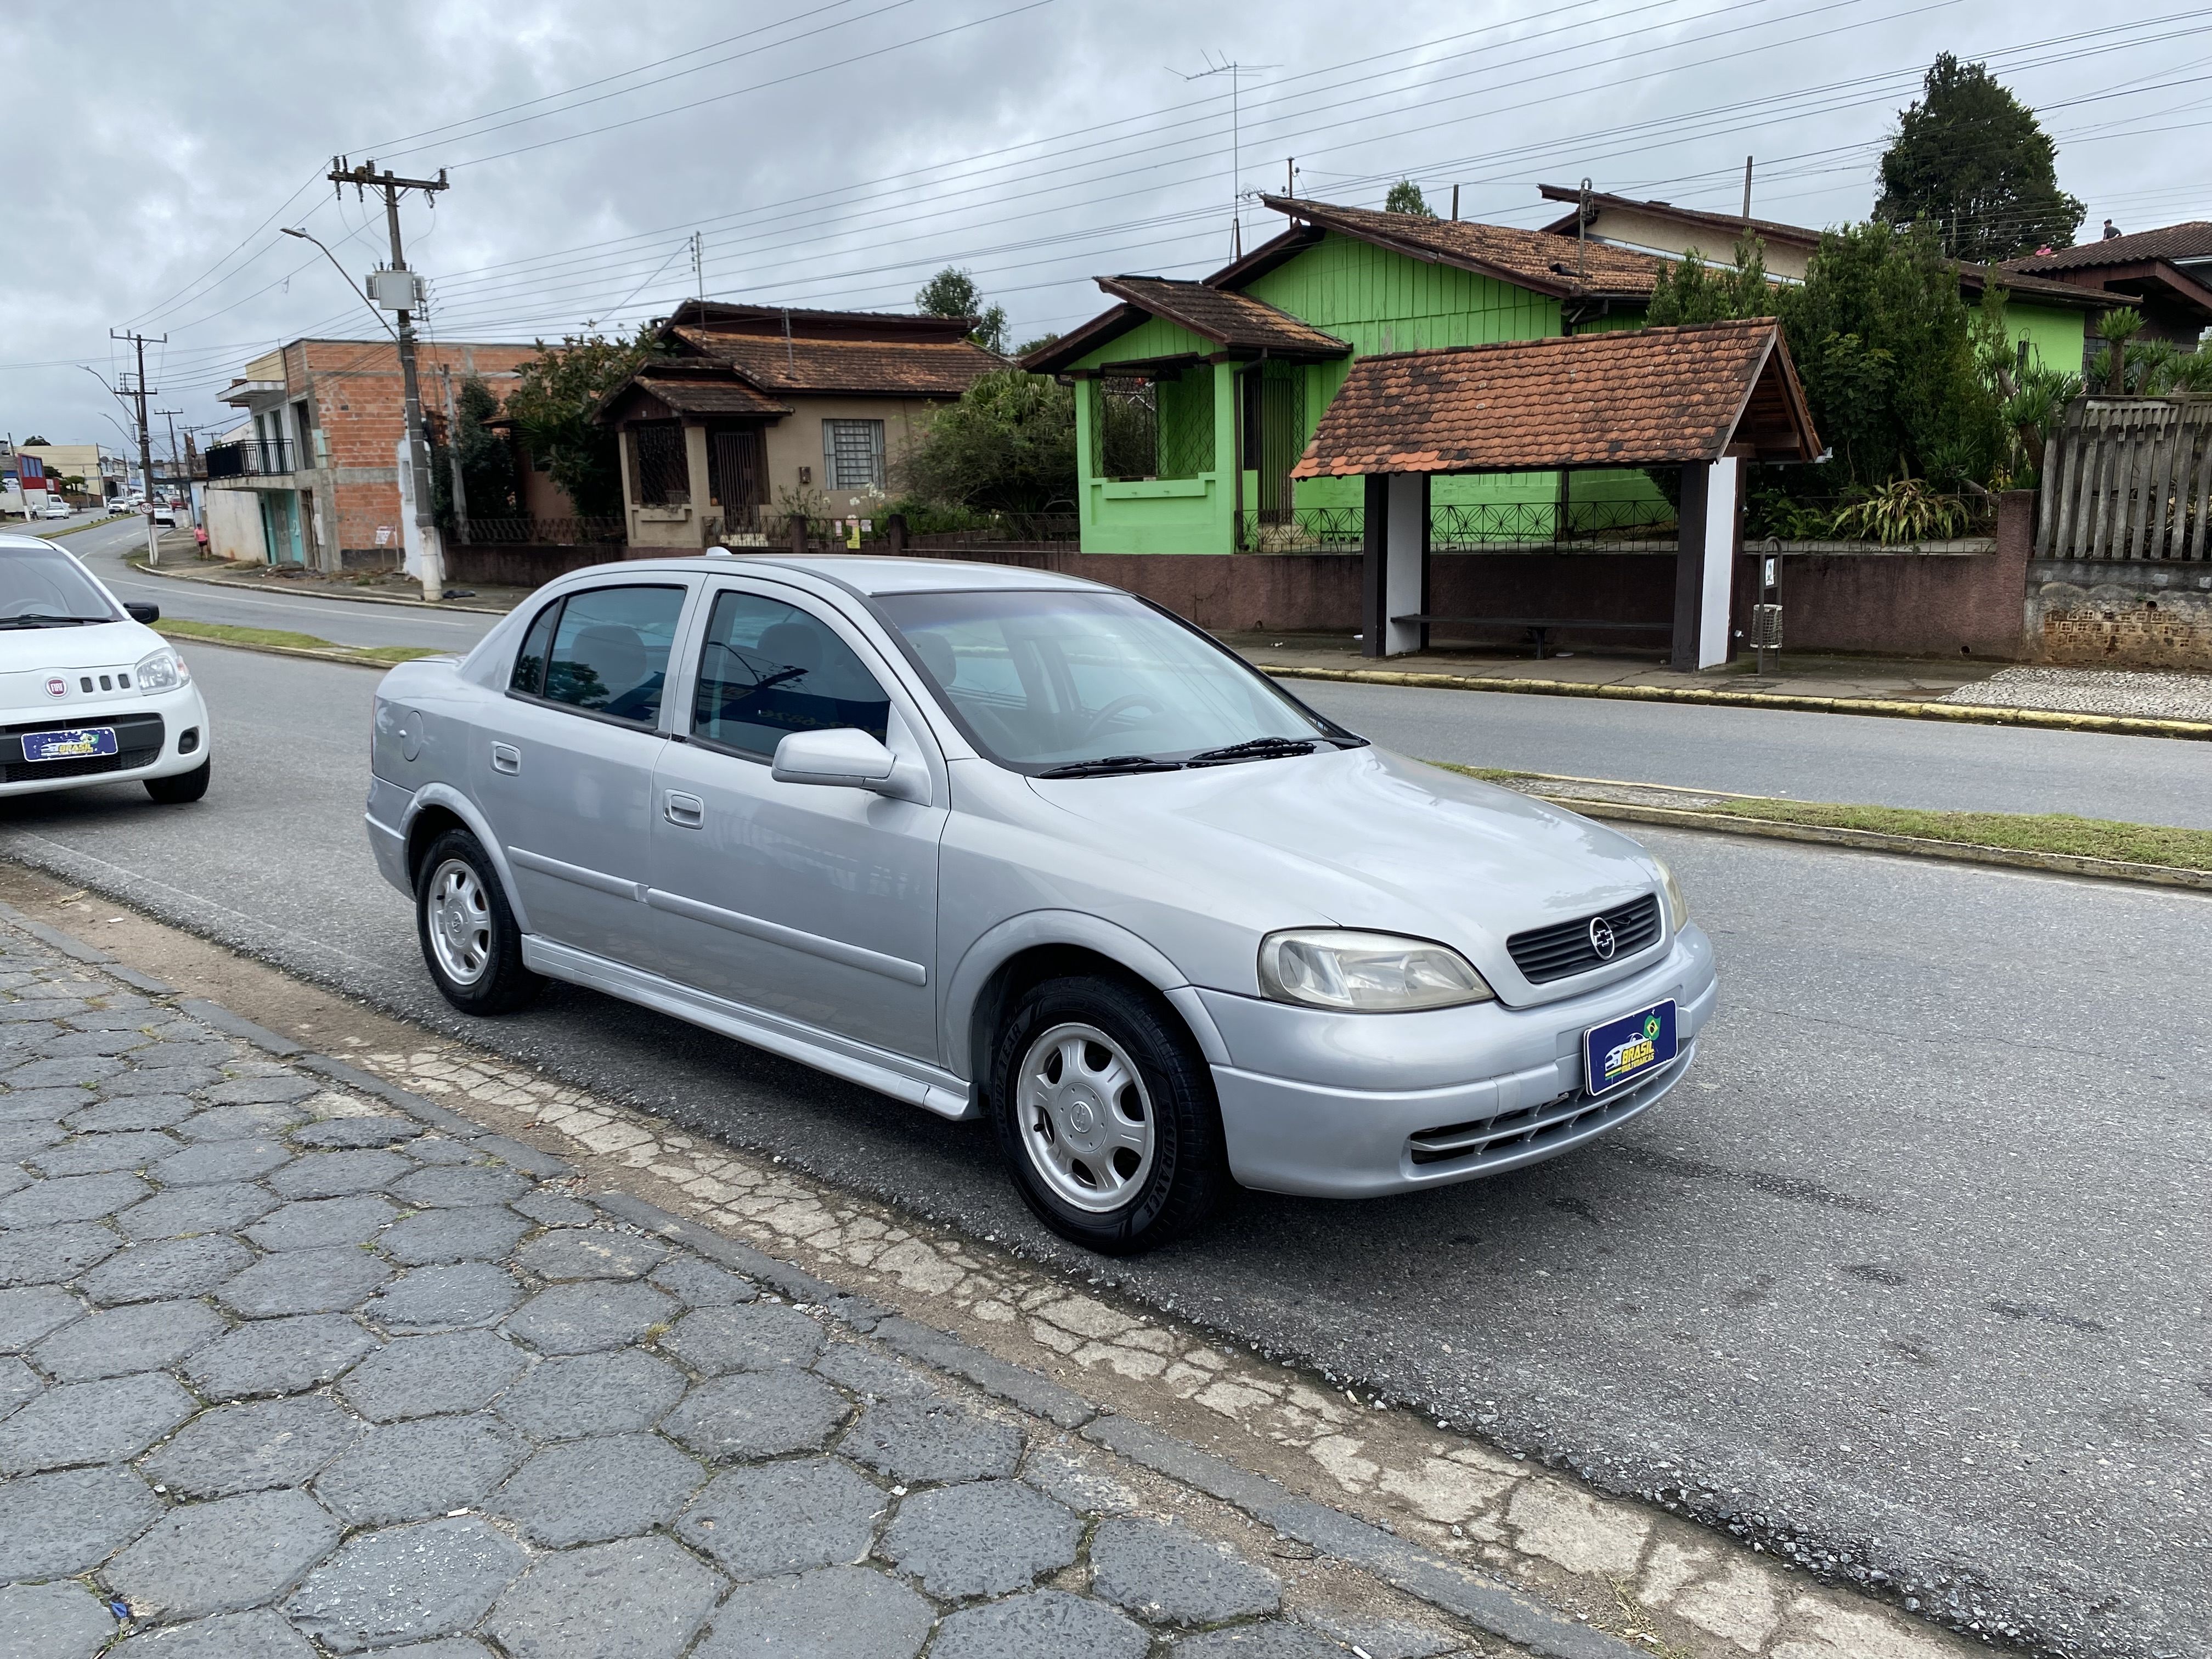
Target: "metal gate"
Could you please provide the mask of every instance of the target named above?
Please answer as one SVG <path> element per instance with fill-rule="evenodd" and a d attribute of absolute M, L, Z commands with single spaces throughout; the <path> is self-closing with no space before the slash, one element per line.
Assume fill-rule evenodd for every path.
<path fill-rule="evenodd" d="M 2049 447 L 2039 507 L 2036 552 L 2040 557 L 2103 560 L 2205 560 L 2212 556 L 2212 400 L 2091 398 L 2070 404 Z"/>

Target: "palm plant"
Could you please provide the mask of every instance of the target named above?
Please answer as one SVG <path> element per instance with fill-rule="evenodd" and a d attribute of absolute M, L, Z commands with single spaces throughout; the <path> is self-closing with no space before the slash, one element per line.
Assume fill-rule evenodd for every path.
<path fill-rule="evenodd" d="M 1953 538 L 1963 531 L 1969 519 L 1966 506 L 1959 497 L 1938 492 L 1926 480 L 1911 477 L 1900 470 L 1899 474 L 1836 514 L 1835 530 L 1838 535 L 1863 537 L 1888 545 Z"/>

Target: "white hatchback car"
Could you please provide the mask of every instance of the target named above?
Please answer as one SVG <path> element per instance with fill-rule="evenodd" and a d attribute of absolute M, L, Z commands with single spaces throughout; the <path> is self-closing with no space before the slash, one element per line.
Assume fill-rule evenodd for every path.
<path fill-rule="evenodd" d="M 155 606 L 122 605 L 72 556 L 50 541 L 19 533 L 0 534 L 0 796 L 48 792 L 96 781 L 141 781 L 155 801 L 191 802 L 204 797 L 210 778 L 211 728 L 204 704 L 179 653 L 146 624 L 158 618 Z"/>

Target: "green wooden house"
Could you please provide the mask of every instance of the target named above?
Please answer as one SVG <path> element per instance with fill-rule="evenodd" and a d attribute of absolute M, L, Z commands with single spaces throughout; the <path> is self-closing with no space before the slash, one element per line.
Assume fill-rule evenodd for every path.
<path fill-rule="evenodd" d="M 1270 196 L 1262 200 L 1293 222 L 1282 234 L 1202 283 L 1138 276 L 1099 279 L 1115 307 L 1027 357 L 1024 367 L 1076 382 L 1081 538 L 1086 553 L 1205 553 L 1358 549 L 1362 502 L 1357 479 L 1291 480 L 1289 475 L 1355 357 L 1640 326 L 1664 259 L 1519 228 L 1421 218 Z M 1432 509 L 1436 547 L 1550 544 L 1565 536 L 1627 539 L 1672 520 L 1672 508 L 1641 471 L 1523 474 L 1437 479 Z"/>

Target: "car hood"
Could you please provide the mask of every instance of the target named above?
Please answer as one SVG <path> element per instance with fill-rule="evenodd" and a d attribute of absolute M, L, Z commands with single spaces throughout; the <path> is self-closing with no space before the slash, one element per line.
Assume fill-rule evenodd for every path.
<path fill-rule="evenodd" d="M 1168 773 L 1031 782 L 1042 799 L 1146 851 L 1154 868 L 1179 866 L 1193 882 L 1233 884 L 1280 907 L 1283 926 L 1309 925 L 1316 914 L 1339 925 L 1434 939 L 1463 951 L 1508 1003 L 1522 1004 L 1581 993 L 1632 967 L 1630 961 L 1541 988 L 1528 985 L 1513 966 L 1504 942 L 1515 933 L 1589 915 L 1654 891 L 1659 884 L 1651 856 L 1629 837 L 1544 802 L 1370 746 L 1365 748 Z"/>
<path fill-rule="evenodd" d="M 47 672 L 120 666 L 125 669 L 168 641 L 140 623 L 126 620 L 64 628 L 0 629 L 0 691 L 13 707 L 45 699 L 39 684 Z M 21 695 L 19 679 L 30 695 Z"/>

